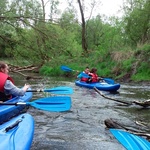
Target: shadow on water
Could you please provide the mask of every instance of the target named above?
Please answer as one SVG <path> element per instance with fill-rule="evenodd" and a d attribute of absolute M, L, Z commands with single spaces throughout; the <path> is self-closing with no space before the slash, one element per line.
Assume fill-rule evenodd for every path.
<path fill-rule="evenodd" d="M 150 109 L 141 109 L 141 107 L 134 106 L 130 107 L 120 106 L 115 102 L 104 98 L 97 94 L 94 90 L 90 89 L 83 88 L 75 86 L 74 81 L 67 81 L 62 78 L 47 78 L 42 80 L 33 80 L 29 81 L 33 89 L 49 88 L 59 86 L 69 86 L 73 88 L 75 92 L 71 95 L 72 102 L 72 106 L 70 111 L 59 113 L 42 111 L 37 109 L 31 108 L 28 111 L 28 113 L 32 114 L 35 120 L 35 131 L 34 138 L 31 150 L 124 150 L 124 147 L 120 144 L 117 141 L 110 133 L 104 124 L 104 120 L 111 118 L 128 125 L 133 125 L 135 120 L 141 120 L 150 123 Z M 145 100 L 149 99 L 150 95 L 150 90 L 149 86 L 131 85 L 126 84 L 121 84 L 121 88 L 119 89 L 119 93 L 115 94 L 111 94 L 107 92 L 102 92 L 107 96 L 122 100 L 130 101 L 137 100 Z M 33 99 L 36 99 L 47 96 L 53 96 L 53 94 L 34 93 Z M 27 81 L 20 79 L 17 83 L 21 85 Z"/>

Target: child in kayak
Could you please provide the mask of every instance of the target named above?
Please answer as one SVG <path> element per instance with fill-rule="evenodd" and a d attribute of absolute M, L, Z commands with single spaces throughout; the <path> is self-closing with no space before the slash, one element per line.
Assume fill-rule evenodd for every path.
<path fill-rule="evenodd" d="M 91 76 L 90 80 L 89 78 L 89 82 L 95 83 L 93 82 L 99 82 L 102 78 L 97 75 L 97 69 L 96 68 L 92 68 L 92 69 L 89 74 L 89 76 Z"/>

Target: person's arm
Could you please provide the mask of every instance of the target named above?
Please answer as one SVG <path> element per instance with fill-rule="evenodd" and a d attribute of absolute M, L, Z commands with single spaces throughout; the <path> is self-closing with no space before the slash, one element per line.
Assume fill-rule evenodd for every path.
<path fill-rule="evenodd" d="M 77 78 L 81 79 L 82 77 L 82 73 L 80 73 L 77 77 Z"/>
<path fill-rule="evenodd" d="M 4 87 L 4 91 L 6 95 L 11 95 L 9 94 L 16 96 L 23 96 L 27 90 L 30 86 L 25 84 L 23 88 L 21 89 L 15 86 L 10 80 L 6 80 L 5 86 Z"/>

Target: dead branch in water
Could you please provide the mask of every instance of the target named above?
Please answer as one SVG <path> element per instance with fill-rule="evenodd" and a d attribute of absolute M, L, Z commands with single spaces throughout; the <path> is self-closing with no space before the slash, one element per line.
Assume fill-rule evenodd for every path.
<path fill-rule="evenodd" d="M 29 76 L 24 74 L 19 71 L 11 71 L 17 73 L 27 78 L 26 79 L 26 80 L 33 79 L 43 79 L 41 77 Z"/>
<path fill-rule="evenodd" d="M 95 86 L 94 89 L 98 94 L 107 99 L 115 101 L 121 103 L 128 105 L 128 106 L 134 104 L 139 105 L 143 107 L 149 107 L 150 105 L 150 100 L 142 101 L 144 102 L 136 101 L 128 102 L 120 100 L 119 100 L 112 98 L 108 97 L 101 93 L 101 91 L 99 91 Z"/>
<path fill-rule="evenodd" d="M 150 106 L 150 99 L 142 102 L 138 101 L 133 101 L 134 104 L 139 105 L 145 107 L 146 107 Z"/>
<path fill-rule="evenodd" d="M 108 97 L 101 93 L 101 91 L 99 91 L 95 86 L 94 89 L 97 93 L 103 97 L 108 99 L 111 100 L 122 103 L 127 105 L 131 105 L 133 103 L 128 102 L 115 99 Z"/>
<path fill-rule="evenodd" d="M 107 128 L 108 128 L 123 129 L 133 134 L 135 134 L 139 136 L 143 136 L 147 138 L 147 140 L 150 140 L 150 134 L 145 132 L 147 132 L 147 130 L 143 132 L 144 131 L 139 130 L 134 128 L 135 129 L 128 128 L 130 127 L 125 127 L 125 125 L 118 123 L 118 122 L 111 119 L 106 119 L 104 122 Z"/>
<path fill-rule="evenodd" d="M 9 63 L 10 69 L 10 71 L 16 73 L 17 73 L 27 78 L 26 79 L 26 80 L 33 79 L 43 79 L 41 77 L 29 76 L 21 72 L 24 71 L 31 71 L 29 72 L 37 70 L 39 67 L 38 67 L 31 65 L 27 66 L 23 66 L 19 67 L 21 66 L 17 66 L 10 64 Z"/>

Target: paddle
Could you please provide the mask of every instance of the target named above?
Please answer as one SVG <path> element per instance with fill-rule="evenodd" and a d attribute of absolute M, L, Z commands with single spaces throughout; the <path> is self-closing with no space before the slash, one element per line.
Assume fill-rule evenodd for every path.
<path fill-rule="evenodd" d="M 28 92 L 49 92 L 55 94 L 72 94 L 73 93 L 73 89 L 71 87 L 67 87 L 63 86 L 61 87 L 57 87 L 49 89 L 45 89 L 31 90 L 26 91 Z"/>
<path fill-rule="evenodd" d="M 62 70 L 68 72 L 69 72 L 76 71 L 66 66 L 63 66 L 62 64 L 61 69 Z"/>
<path fill-rule="evenodd" d="M 75 70 L 74 70 L 66 66 L 62 65 L 61 68 L 61 70 L 68 72 L 77 71 Z M 109 84 L 114 84 L 115 83 L 113 79 L 107 78 L 102 78 L 102 80 L 103 80 Z M 87 78 L 91 77 L 87 75 L 88 74 L 82 73 L 83 77 Z"/>
<path fill-rule="evenodd" d="M 69 97 L 60 96 L 58 97 L 49 97 L 43 98 L 30 102 L 24 102 L 8 103 L 0 103 L 0 105 L 16 105 L 14 106 L 24 105 L 31 106 L 35 108 L 51 112 L 60 112 L 70 110 L 71 106 L 71 98 Z"/>
<path fill-rule="evenodd" d="M 150 149 L 150 142 L 149 142 L 145 139 L 139 136 L 132 134 L 128 132 L 126 132 L 122 130 L 114 129 L 110 129 L 110 131 L 115 137 L 126 149 L 131 150 L 146 150 Z"/>

